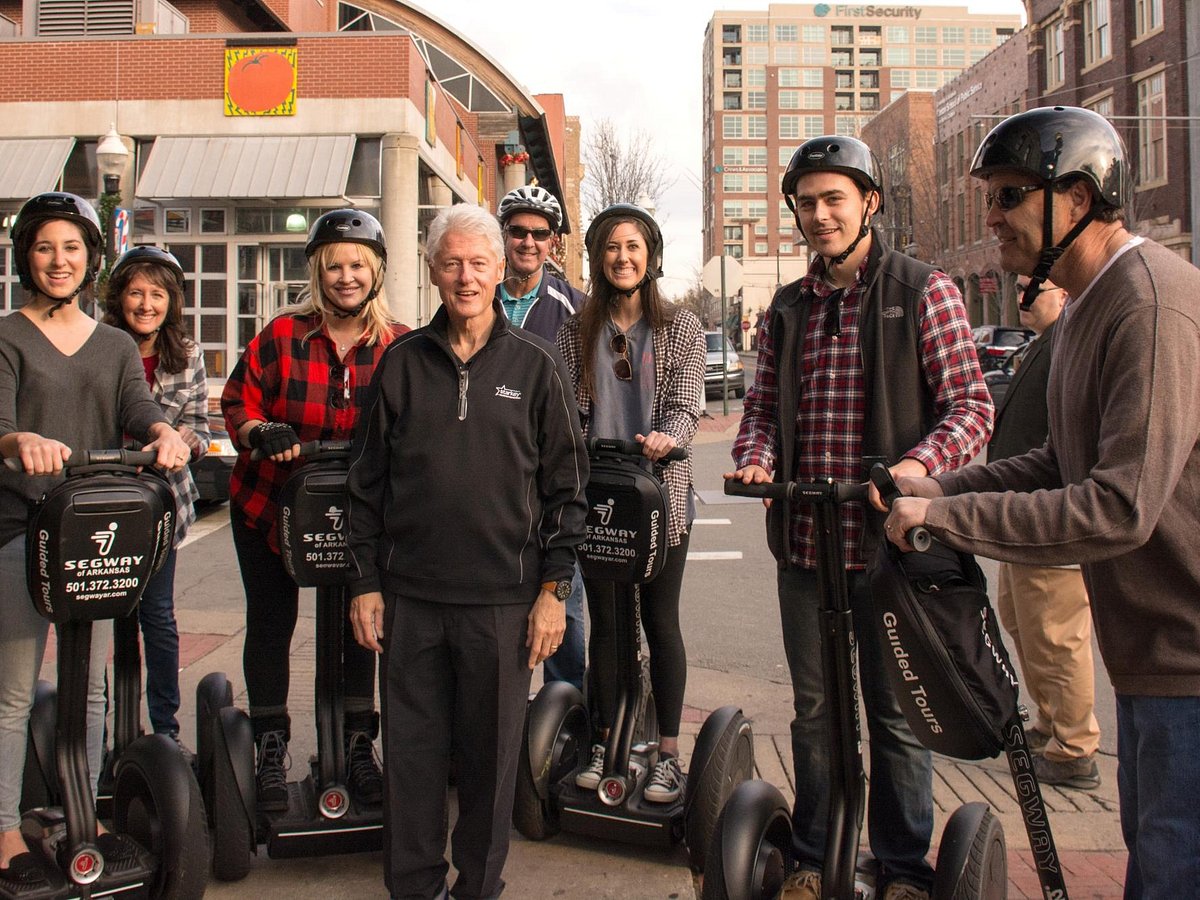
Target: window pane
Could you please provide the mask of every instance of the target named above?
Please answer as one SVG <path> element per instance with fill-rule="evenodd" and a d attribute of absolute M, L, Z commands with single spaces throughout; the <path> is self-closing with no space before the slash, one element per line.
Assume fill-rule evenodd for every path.
<path fill-rule="evenodd" d="M 219 273 L 224 274 L 226 270 L 227 246 L 223 244 L 211 244 L 203 245 L 201 260 L 203 272 L 210 274 Z"/>
<path fill-rule="evenodd" d="M 200 281 L 200 289 L 201 307 L 211 309 L 224 308 L 226 304 L 226 282 L 222 279 L 205 279 Z"/>

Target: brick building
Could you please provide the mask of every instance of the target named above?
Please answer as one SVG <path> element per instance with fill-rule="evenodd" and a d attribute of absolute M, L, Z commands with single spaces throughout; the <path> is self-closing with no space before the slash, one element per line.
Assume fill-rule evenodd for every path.
<path fill-rule="evenodd" d="M 326 209 L 354 204 L 379 216 L 389 240 L 386 292 L 397 318 L 413 326 L 427 322 L 438 302 L 423 261 L 423 231 L 439 208 L 460 201 L 494 207 L 499 195 L 534 178 L 565 201 L 569 227 L 578 223 L 578 125 L 565 115 L 562 97 L 532 97 L 474 44 L 427 14 L 394 0 L 363 0 L 353 3 L 312 0 L 83 0 L 69 4 L 0 0 L 0 67 L 11 75 L 0 86 L 0 115 L 6 125 L 0 147 L 0 213 L 7 222 L 27 197 L 56 187 L 97 199 L 107 187 L 97 170 L 97 147 L 108 133 L 129 151 L 119 179 L 120 205 L 129 211 L 132 243 L 164 245 L 186 268 L 186 316 L 204 352 L 213 388 L 220 387 L 247 342 L 278 307 L 294 299 L 307 280 L 303 249 L 310 223 Z M 0 243 L 0 315 L 23 303 L 5 230 Z M 580 255 L 567 242 L 567 273 L 578 280 Z"/>
<path fill-rule="evenodd" d="M 984 135 L 1001 119 L 1028 107 L 1028 77 L 1030 50 L 1028 29 L 1024 29 L 933 95 L 934 129 L 938 215 L 931 239 L 937 247 L 933 259 L 955 280 L 963 294 L 971 323 L 1017 323 L 1015 276 L 1000 271 L 997 241 L 985 224 L 987 212 L 983 202 L 984 184 L 969 175 L 970 164 Z"/>
<path fill-rule="evenodd" d="M 934 147 L 930 137 L 933 133 L 933 95 L 928 92 L 907 91 L 893 101 L 863 127 L 859 137 L 872 149 L 882 168 L 885 201 L 882 212 L 873 219 L 892 247 L 922 260 L 938 261 L 942 253 L 938 241 L 938 187 L 934 177 Z"/>

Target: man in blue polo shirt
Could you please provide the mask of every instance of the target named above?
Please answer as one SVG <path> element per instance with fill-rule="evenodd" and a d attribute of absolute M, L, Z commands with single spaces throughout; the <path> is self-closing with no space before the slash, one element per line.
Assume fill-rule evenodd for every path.
<path fill-rule="evenodd" d="M 562 324 L 581 307 L 586 298 L 584 294 L 550 272 L 546 264 L 548 254 L 562 225 L 562 211 L 559 201 L 552 193 L 536 185 L 527 185 L 512 190 L 503 197 L 498 208 L 498 216 L 504 235 L 506 264 L 505 279 L 496 287 L 496 295 L 512 323 L 553 343 Z M 571 595 L 566 605 L 567 626 L 560 649 L 544 663 L 544 681 L 568 681 L 582 691 L 585 663 L 582 579 L 577 565 L 573 579 Z"/>

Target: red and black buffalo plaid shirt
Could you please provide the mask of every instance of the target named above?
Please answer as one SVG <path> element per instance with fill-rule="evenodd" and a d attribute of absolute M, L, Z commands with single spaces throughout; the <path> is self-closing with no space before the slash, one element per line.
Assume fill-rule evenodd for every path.
<path fill-rule="evenodd" d="M 824 265 L 818 257 L 802 281 L 803 290 L 816 295 L 804 338 L 800 370 L 803 381 L 795 425 L 796 447 L 796 481 L 858 482 L 862 476 L 862 439 L 866 412 L 864 374 L 859 343 L 859 309 L 866 290 L 864 261 L 853 284 L 840 297 L 840 310 L 833 307 L 839 297 L 823 279 Z M 921 462 L 931 475 L 962 467 L 983 448 L 990 433 L 992 414 L 990 396 L 980 373 L 961 296 L 950 278 L 937 271 L 930 274 L 920 304 L 919 338 L 921 366 L 933 396 L 938 420 L 932 431 L 903 455 Z M 776 460 L 776 409 L 778 396 L 775 357 L 771 334 L 774 306 L 770 307 L 761 326 L 754 384 L 747 392 L 743 419 L 732 453 L 738 468 L 754 464 L 773 472 Z M 790 524 L 791 564 L 812 570 L 816 567 L 812 518 L 807 505 L 793 504 Z M 844 562 L 848 570 L 863 570 L 866 564 L 861 548 L 864 519 L 864 504 L 852 501 L 844 507 L 842 521 Z"/>
<path fill-rule="evenodd" d="M 249 345 L 225 384 L 221 402 L 227 429 L 236 446 L 238 430 L 248 421 L 281 422 L 292 426 L 301 442 L 316 440 L 346 440 L 351 439 L 375 369 L 390 340 L 410 330 L 404 325 L 394 325 L 392 333 L 372 347 L 362 338 L 341 361 L 333 341 L 321 325 L 320 316 L 281 316 L 273 319 Z M 248 448 L 241 447 L 230 479 L 230 500 L 248 525 L 264 533 L 272 550 L 279 551 L 276 526 L 278 494 L 297 462 L 278 464 L 268 460 L 250 462 Z"/>

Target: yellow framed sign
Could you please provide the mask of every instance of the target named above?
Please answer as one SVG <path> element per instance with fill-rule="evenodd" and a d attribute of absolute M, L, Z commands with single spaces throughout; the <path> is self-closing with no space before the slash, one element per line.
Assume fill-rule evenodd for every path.
<path fill-rule="evenodd" d="M 293 116 L 296 111 L 297 77 L 297 47 L 243 47 L 225 49 L 225 82 L 224 111 L 226 116 Z"/>

